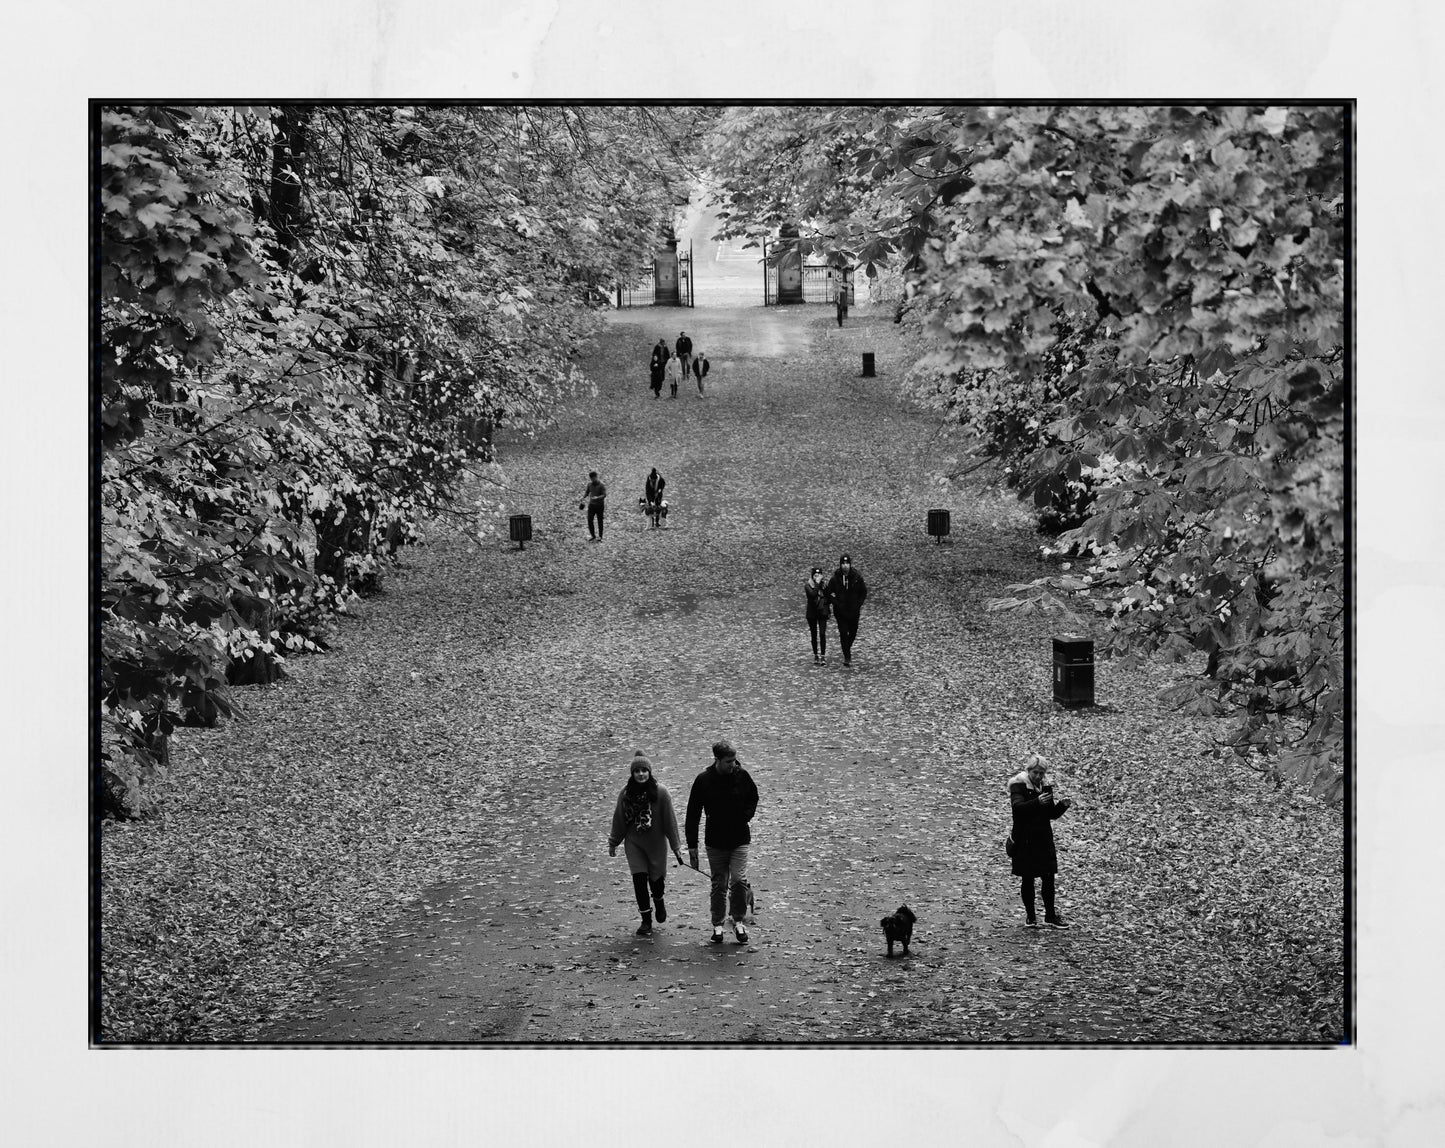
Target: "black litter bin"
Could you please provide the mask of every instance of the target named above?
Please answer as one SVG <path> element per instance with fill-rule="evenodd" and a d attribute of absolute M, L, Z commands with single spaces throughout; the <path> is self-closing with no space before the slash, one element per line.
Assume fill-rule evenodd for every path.
<path fill-rule="evenodd" d="M 871 352 L 862 352 L 862 377 L 875 377 L 875 353 Z"/>
<path fill-rule="evenodd" d="M 1094 702 L 1094 642 L 1090 639 L 1068 636 L 1053 639 L 1053 699 L 1067 707 L 1093 706 Z"/>
<path fill-rule="evenodd" d="M 532 538 L 532 521 L 530 515 L 516 514 L 509 517 L 510 540 L 519 543 L 519 549 L 525 549 L 524 543 Z"/>
<path fill-rule="evenodd" d="M 932 509 L 927 512 L 927 531 L 930 536 L 934 536 L 941 545 L 942 537 L 950 533 L 950 512 L 946 509 Z"/>

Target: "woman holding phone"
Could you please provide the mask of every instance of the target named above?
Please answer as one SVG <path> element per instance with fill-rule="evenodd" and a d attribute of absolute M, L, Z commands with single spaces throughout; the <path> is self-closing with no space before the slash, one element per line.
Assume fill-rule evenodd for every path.
<path fill-rule="evenodd" d="M 1036 928 L 1034 880 L 1040 879 L 1045 911 L 1045 924 L 1062 929 L 1070 927 L 1057 911 L 1055 903 L 1055 877 L 1057 870 L 1057 857 L 1051 822 L 1064 814 L 1070 806 L 1069 800 L 1055 800 L 1053 786 L 1045 784 L 1047 764 L 1042 756 L 1033 753 L 1027 760 L 1025 770 L 1009 779 L 1008 786 L 1012 812 L 1012 873 L 1021 878 L 1020 892 L 1026 912 L 1026 927 Z"/>

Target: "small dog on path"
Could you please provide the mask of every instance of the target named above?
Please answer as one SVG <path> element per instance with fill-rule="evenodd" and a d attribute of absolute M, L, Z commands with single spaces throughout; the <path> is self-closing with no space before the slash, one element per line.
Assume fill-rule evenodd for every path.
<path fill-rule="evenodd" d="M 892 914 L 881 919 L 881 924 L 887 944 L 887 956 L 891 958 L 894 954 L 893 949 L 895 941 L 902 945 L 902 955 L 910 955 L 909 948 L 916 916 L 906 904 L 901 906 Z"/>

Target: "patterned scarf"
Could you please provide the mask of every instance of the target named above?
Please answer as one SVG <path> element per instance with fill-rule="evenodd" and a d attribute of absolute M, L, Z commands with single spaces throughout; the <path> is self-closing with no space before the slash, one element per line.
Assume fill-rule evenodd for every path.
<path fill-rule="evenodd" d="M 626 787 L 623 803 L 624 819 L 627 833 L 645 834 L 652 827 L 652 804 L 656 797 L 657 789 L 655 778 L 649 777 L 645 784 L 640 785 L 630 777 Z"/>

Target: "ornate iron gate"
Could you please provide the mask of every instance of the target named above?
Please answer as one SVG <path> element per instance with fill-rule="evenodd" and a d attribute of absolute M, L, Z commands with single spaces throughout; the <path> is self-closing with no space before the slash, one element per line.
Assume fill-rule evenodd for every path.
<path fill-rule="evenodd" d="M 638 277 L 630 285 L 617 284 L 615 297 L 617 308 L 644 306 L 668 306 L 695 307 L 695 299 L 692 247 L 690 242 L 688 251 L 661 255 L 639 269 Z"/>
<path fill-rule="evenodd" d="M 775 241 L 772 245 L 772 262 L 769 258 L 770 244 L 765 239 L 763 247 L 764 305 L 768 306 L 804 302 L 831 304 L 835 301 L 839 282 L 847 286 L 849 306 L 856 302 L 852 269 L 823 262 L 809 263 L 795 250 L 778 253 L 782 243 Z"/>
<path fill-rule="evenodd" d="M 847 300 L 850 307 L 855 303 L 853 276 L 851 269 L 825 264 L 804 264 L 803 269 L 803 291 L 804 301 L 831 304 L 836 300 L 839 283 L 846 285 L 848 292 Z"/>

